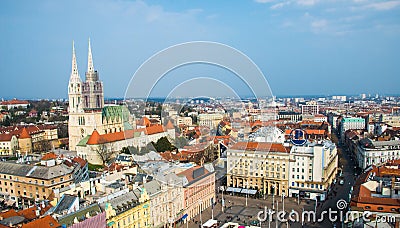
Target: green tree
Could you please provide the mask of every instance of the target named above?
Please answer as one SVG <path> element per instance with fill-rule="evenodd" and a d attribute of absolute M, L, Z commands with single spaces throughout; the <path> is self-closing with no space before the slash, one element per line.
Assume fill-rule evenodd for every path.
<path fill-rule="evenodd" d="M 121 149 L 121 153 L 128 154 L 130 154 L 129 148 L 128 147 L 124 147 Z"/>
<path fill-rule="evenodd" d="M 160 137 L 162 138 L 158 139 L 156 143 L 153 143 L 154 147 L 155 148 L 157 152 L 162 152 L 174 150 L 175 148 L 169 141 L 167 138 L 168 137 Z"/>
<path fill-rule="evenodd" d="M 6 116 L 6 117 L 3 123 L 4 126 L 10 126 L 11 124 L 11 122 L 9 116 Z"/>

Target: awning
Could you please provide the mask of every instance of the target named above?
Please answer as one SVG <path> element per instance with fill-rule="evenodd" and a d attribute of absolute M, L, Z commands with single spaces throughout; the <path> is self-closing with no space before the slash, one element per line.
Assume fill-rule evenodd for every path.
<path fill-rule="evenodd" d="M 225 190 L 228 192 L 240 193 L 242 189 L 241 188 L 237 188 L 229 187 Z"/>
<path fill-rule="evenodd" d="M 188 216 L 188 214 L 184 214 L 181 218 L 181 220 L 183 220 L 187 218 Z"/>
<path fill-rule="evenodd" d="M 247 189 L 242 189 L 241 192 L 243 194 L 249 194 L 253 195 L 257 193 L 257 190 Z"/>
<path fill-rule="evenodd" d="M 203 227 L 212 227 L 218 223 L 218 221 L 217 220 L 213 220 L 211 219 L 209 220 L 203 224 Z"/>

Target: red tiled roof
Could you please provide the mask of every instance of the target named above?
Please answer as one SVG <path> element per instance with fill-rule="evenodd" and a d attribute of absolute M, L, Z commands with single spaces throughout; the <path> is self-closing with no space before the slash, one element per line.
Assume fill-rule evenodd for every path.
<path fill-rule="evenodd" d="M 4 134 L 0 134 L 0 141 L 5 142 L 11 141 L 13 135 L 8 133 L 2 133 Z"/>
<path fill-rule="evenodd" d="M 140 121 L 139 125 L 140 124 L 142 126 L 147 126 L 147 127 L 151 125 L 151 121 L 146 117 L 143 117 Z"/>
<path fill-rule="evenodd" d="M 325 130 L 317 129 L 304 129 L 304 131 L 306 134 L 313 135 L 323 135 L 327 132 Z M 285 131 L 285 135 L 289 135 L 292 131 L 292 129 L 286 129 Z"/>
<path fill-rule="evenodd" d="M 194 180 L 193 177 L 193 172 L 198 169 L 203 167 L 200 166 L 197 166 L 190 168 L 182 172 L 176 174 L 179 176 L 185 176 L 189 182 L 193 181 Z M 206 169 L 204 169 L 204 174 L 198 177 L 201 177 L 209 173 L 210 172 Z"/>
<path fill-rule="evenodd" d="M 233 145 L 230 149 L 241 150 L 253 150 L 262 151 L 281 152 L 288 152 L 285 147 L 281 144 L 277 143 L 259 142 L 237 142 L 237 143 Z"/>
<path fill-rule="evenodd" d="M 57 155 L 53 152 L 49 152 L 51 153 L 46 153 L 42 158 L 41 160 L 45 161 L 48 160 L 56 159 L 57 157 Z"/>
<path fill-rule="evenodd" d="M 326 134 L 325 133 L 325 130 L 311 129 L 305 129 L 306 134 L 322 135 Z"/>
<path fill-rule="evenodd" d="M 33 219 L 37 218 L 36 213 L 36 207 L 32 207 L 19 211 L 18 212 L 19 215 L 24 217 L 29 220 L 33 220 Z"/>
<path fill-rule="evenodd" d="M 87 142 L 87 144 L 91 145 L 95 145 L 101 143 L 100 140 L 101 142 L 100 137 L 100 135 L 96 129 L 94 129 L 90 137 Z"/>
<path fill-rule="evenodd" d="M 48 215 L 44 217 L 22 225 L 22 228 L 38 228 L 36 227 L 45 228 L 53 228 L 62 226 L 52 217 L 53 216 Z"/>
<path fill-rule="evenodd" d="M 87 161 L 79 157 L 74 157 L 72 160 L 77 163 L 79 163 L 81 167 L 84 167 L 86 165 Z"/>
<path fill-rule="evenodd" d="M 373 166 L 371 170 L 360 175 L 356 182 L 352 196 L 351 203 L 352 206 L 356 206 L 358 204 L 385 205 L 394 206 L 400 206 L 400 199 L 391 198 L 373 197 L 371 192 L 368 188 L 363 185 L 368 179 L 371 173 L 375 173 L 376 176 L 381 177 L 385 176 L 388 177 L 400 177 L 400 169 L 395 169 L 389 168 L 384 166 L 378 167 Z M 394 165 L 400 162 L 400 160 L 396 160 L 386 165 Z"/>
<path fill-rule="evenodd" d="M 58 128 L 56 127 L 58 126 L 47 124 L 40 124 L 42 125 L 37 125 L 38 129 L 43 130 L 50 130 Z"/>
<path fill-rule="evenodd" d="M 12 99 L 14 100 L 4 101 L 0 102 L 0 105 L 9 105 L 24 104 L 29 104 L 29 102 L 25 100 L 24 100 Z"/>
<path fill-rule="evenodd" d="M 19 136 L 20 140 L 21 139 L 31 138 L 31 137 L 28 132 L 26 128 L 24 127 L 22 130 L 20 135 Z"/>
<path fill-rule="evenodd" d="M 154 126 L 146 127 L 145 130 L 146 134 L 149 135 L 159 133 L 164 132 L 164 129 L 162 125 L 152 125 Z"/>
<path fill-rule="evenodd" d="M 19 215 L 14 209 L 11 209 L 5 212 L 1 213 L 0 212 L 0 217 L 2 217 L 4 219 L 16 216 L 20 216 Z"/>
<path fill-rule="evenodd" d="M 164 132 L 164 129 L 162 125 L 158 124 L 147 127 L 138 129 L 111 133 L 100 135 L 96 129 L 94 130 L 92 134 L 89 138 L 87 142 L 88 145 L 95 145 L 104 143 L 120 141 L 129 138 L 133 138 L 135 132 L 143 132 L 148 135 L 150 135 Z"/>
<path fill-rule="evenodd" d="M 166 126 L 166 129 L 174 129 L 174 126 L 170 120 L 169 120 Z"/>

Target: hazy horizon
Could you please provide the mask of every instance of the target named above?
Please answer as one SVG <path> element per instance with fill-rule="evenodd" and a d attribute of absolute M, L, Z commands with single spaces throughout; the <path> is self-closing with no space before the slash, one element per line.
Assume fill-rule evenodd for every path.
<path fill-rule="evenodd" d="M 130 79 L 140 65 L 157 52 L 176 44 L 193 41 L 212 41 L 228 45 L 242 52 L 255 62 L 264 75 L 274 95 L 283 96 L 301 96 L 317 94 L 334 95 L 359 94 L 398 94 L 400 85 L 398 61 L 400 52 L 400 1 L 356 0 L 348 1 L 292 0 L 251 0 L 233 3 L 226 1 L 178 1 L 174 2 L 102 0 L 98 1 L 9 1 L 0 2 L 0 54 L 0 74 L 3 82 L 0 86 L 0 98 L 67 98 L 67 87 L 71 69 L 72 41 L 75 41 L 79 73 L 83 81 L 87 65 L 88 38 L 91 37 L 94 65 L 104 83 L 104 97 L 123 97 Z M 204 65 L 196 67 L 188 66 L 170 73 L 170 80 L 157 87 L 154 96 L 167 94 L 171 91 L 170 84 L 178 84 L 192 77 L 207 76 L 220 77 L 223 82 L 230 81 L 233 73 Z M 187 89 L 181 89 L 181 95 L 189 96 L 192 91 L 204 92 L 210 96 L 223 96 L 226 91 L 210 84 L 200 84 Z M 227 88 L 242 87 L 235 82 Z M 233 90 L 238 93 L 247 93 L 238 89 Z"/>

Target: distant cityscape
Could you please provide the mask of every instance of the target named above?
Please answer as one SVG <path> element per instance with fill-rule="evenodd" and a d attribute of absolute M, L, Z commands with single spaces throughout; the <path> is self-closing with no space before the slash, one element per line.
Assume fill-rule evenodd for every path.
<path fill-rule="evenodd" d="M 73 45 L 69 83 L 63 87 L 68 93 L 68 99 L 2 100 L 0 104 L 0 190 L 1 200 L 0 227 L 232 227 L 400 227 L 400 97 L 375 94 L 316 96 L 245 98 L 143 98 L 105 99 L 103 83 L 95 66 L 89 39 L 87 66 L 84 81 L 80 76 Z M 352 215 L 332 220 L 321 216 L 329 210 Z M 308 211 L 307 219 L 291 217 Z M 274 215 L 275 210 L 285 212 L 281 217 Z M 269 214 L 263 219 L 259 216 L 264 213 Z"/>

